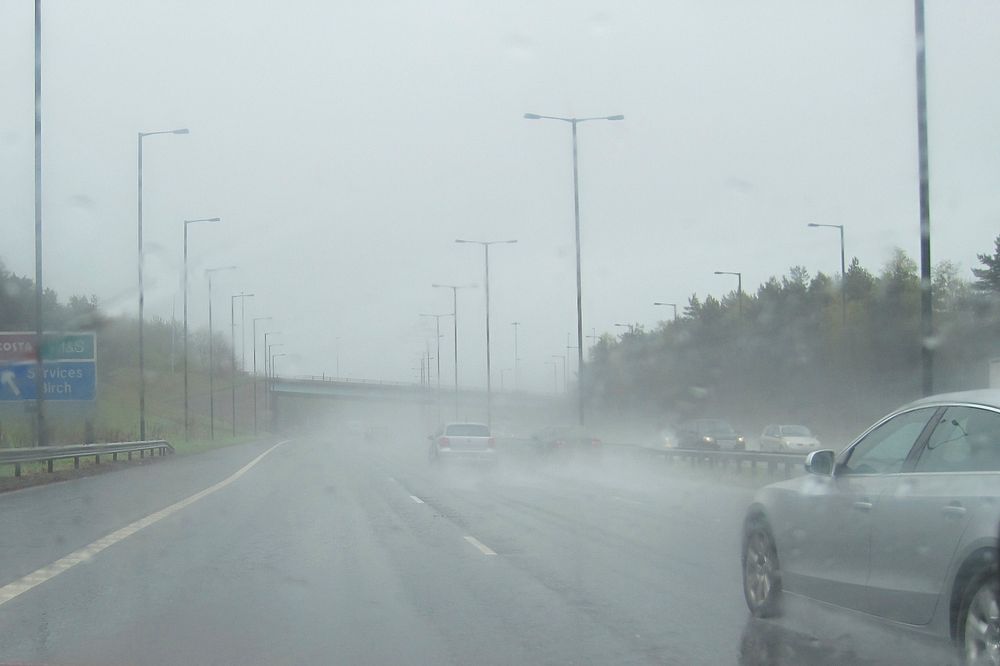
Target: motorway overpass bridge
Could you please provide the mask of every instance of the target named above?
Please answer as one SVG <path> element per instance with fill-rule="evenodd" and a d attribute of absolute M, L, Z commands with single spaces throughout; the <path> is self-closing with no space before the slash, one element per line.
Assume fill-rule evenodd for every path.
<path fill-rule="evenodd" d="M 271 381 L 270 390 L 272 413 L 277 429 L 289 430 L 304 425 L 323 425 L 326 418 L 331 416 L 339 420 L 383 418 L 390 416 L 417 418 L 428 428 L 439 422 L 455 420 L 487 421 L 487 395 L 485 390 L 444 388 L 439 391 L 436 387 L 418 384 L 352 379 L 336 379 L 314 376 L 276 377 Z M 541 394 L 525 392 L 494 391 L 492 395 L 492 418 L 494 426 L 503 429 L 507 423 L 546 422 L 573 421 L 572 401 L 565 395 Z"/>

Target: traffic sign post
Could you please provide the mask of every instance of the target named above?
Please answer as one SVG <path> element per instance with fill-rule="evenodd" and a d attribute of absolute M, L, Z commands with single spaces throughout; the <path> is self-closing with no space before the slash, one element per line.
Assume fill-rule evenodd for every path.
<path fill-rule="evenodd" d="M 41 353 L 44 377 L 39 378 L 36 363 L 37 355 L 34 332 L 0 333 L 0 402 L 33 401 L 38 397 L 39 386 L 46 401 L 93 401 L 96 397 L 96 333 L 45 333 L 42 340 Z"/>

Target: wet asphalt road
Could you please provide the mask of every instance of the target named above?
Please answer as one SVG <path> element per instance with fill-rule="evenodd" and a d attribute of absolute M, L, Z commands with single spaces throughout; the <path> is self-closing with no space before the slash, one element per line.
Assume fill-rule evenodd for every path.
<path fill-rule="evenodd" d="M 948 647 L 808 602 L 791 602 L 787 616 L 779 621 L 750 621 L 742 597 L 738 556 L 741 519 L 752 492 L 745 484 L 693 478 L 609 456 L 600 463 L 545 465 L 511 459 L 494 474 L 465 468 L 430 469 L 421 440 L 374 445 L 335 435 L 294 439 L 276 448 L 236 478 L 230 477 L 275 442 L 240 446 L 0 496 L 0 662 L 71 664 L 807 664 L 953 663 Z M 213 491 L 95 552 L 87 545 L 209 487 Z M 2 591 L 49 564 L 84 549 L 71 566 L 4 603 Z"/>

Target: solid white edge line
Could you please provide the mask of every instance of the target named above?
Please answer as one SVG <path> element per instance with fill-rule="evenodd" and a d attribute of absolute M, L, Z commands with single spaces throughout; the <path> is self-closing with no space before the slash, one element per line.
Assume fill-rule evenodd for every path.
<path fill-rule="evenodd" d="M 143 529 L 175 513 L 209 495 L 229 485 L 241 477 L 270 453 L 291 440 L 284 440 L 273 445 L 225 479 L 205 489 L 136 521 L 116 530 L 85 546 L 0 588 L 0 607 L 6 603 L 79 564 L 92 558 L 104 550 Z"/>
<path fill-rule="evenodd" d="M 424 504 L 424 501 L 418 497 L 413 495 L 409 495 L 410 499 L 414 501 L 415 503 L 420 504 Z"/>
<path fill-rule="evenodd" d="M 490 556 L 495 556 L 497 553 L 481 542 L 473 536 L 464 536 L 463 538 L 469 543 L 473 545 L 485 555 Z"/>

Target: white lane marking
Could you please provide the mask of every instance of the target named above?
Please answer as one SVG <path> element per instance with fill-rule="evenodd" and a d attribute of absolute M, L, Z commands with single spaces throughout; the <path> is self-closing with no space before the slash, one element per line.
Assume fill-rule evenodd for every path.
<path fill-rule="evenodd" d="M 625 498 L 618 496 L 613 496 L 612 499 L 620 501 L 637 505 L 642 505 L 645 503 L 640 501 Z"/>
<path fill-rule="evenodd" d="M 284 440 L 272 446 L 225 479 L 203 490 L 125 526 L 67 555 L 60 559 L 0 588 L 0 606 L 77 565 L 92 558 L 104 550 L 143 529 L 179 511 L 205 497 L 229 485 L 241 477 L 271 452 L 292 440 Z"/>
<path fill-rule="evenodd" d="M 496 552 L 491 549 L 473 536 L 464 536 L 463 538 L 468 542 L 474 546 L 479 550 L 485 555 L 490 556 L 495 556 Z"/>
<path fill-rule="evenodd" d="M 409 495 L 410 499 L 414 501 L 415 503 L 420 504 L 424 504 L 424 501 L 418 497 L 413 495 Z"/>

